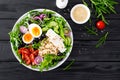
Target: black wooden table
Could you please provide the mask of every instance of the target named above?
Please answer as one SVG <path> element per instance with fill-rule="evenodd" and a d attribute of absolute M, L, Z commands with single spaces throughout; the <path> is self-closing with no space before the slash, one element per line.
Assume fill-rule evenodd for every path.
<path fill-rule="evenodd" d="M 109 22 L 109 26 L 108 24 L 104 32 L 103 33 L 106 31 L 110 32 L 110 33 L 106 42 L 103 46 L 99 48 L 95 48 L 95 45 L 98 40 L 101 36 L 88 35 L 85 30 L 84 25 L 78 25 L 73 22 L 70 17 L 70 11 L 71 9 L 75 4 L 82 3 L 82 0 L 69 0 L 69 3 L 66 9 L 61 10 L 57 8 L 55 4 L 55 0 L 0 0 L 0 80 L 120 80 L 120 28 L 120 5 L 119 3 L 116 7 L 117 14 L 106 15 L 106 18 Z M 18 18 L 26 12 L 33 9 L 37 9 L 35 8 L 45 8 L 53 10 L 59 13 L 65 17 L 69 23 L 73 31 L 74 35 L 74 44 L 73 49 L 70 56 L 64 64 L 58 68 L 54 70 L 47 72 L 37 72 L 30 70 L 26 68 L 17 61 L 12 52 L 11 49 L 10 45 L 8 32 L 10 32 L 14 24 Z M 73 60 L 71 59 L 75 59 L 75 63 L 72 65 L 71 69 L 67 71 L 63 71 L 63 68 L 67 65 Z M 95 21 L 97 20 L 93 15 L 91 20 Z M 120 0 L 115 0 L 118 1 L 120 4 Z"/>

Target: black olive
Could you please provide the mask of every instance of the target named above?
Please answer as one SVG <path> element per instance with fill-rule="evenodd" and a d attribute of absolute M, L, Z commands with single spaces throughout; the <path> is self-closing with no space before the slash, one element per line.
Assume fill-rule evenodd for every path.
<path fill-rule="evenodd" d="M 32 23 L 29 19 L 28 23 L 31 24 Z"/>
<path fill-rule="evenodd" d="M 23 34 L 21 33 L 19 33 L 18 35 L 19 39 Z"/>
<path fill-rule="evenodd" d="M 53 17 L 51 16 L 53 15 L 49 14 L 49 18 Z"/>
<path fill-rule="evenodd" d="M 34 44 L 34 42 L 38 43 L 40 41 L 39 38 L 35 38 L 33 41 Z"/>
<path fill-rule="evenodd" d="M 19 44 L 18 48 L 24 47 L 26 44 L 22 42 L 22 44 Z"/>
<path fill-rule="evenodd" d="M 46 39 L 46 35 L 44 34 L 42 34 L 40 38 L 41 42 L 45 37 Z"/>
<path fill-rule="evenodd" d="M 63 54 L 59 52 L 57 55 L 59 56 L 63 56 Z"/>

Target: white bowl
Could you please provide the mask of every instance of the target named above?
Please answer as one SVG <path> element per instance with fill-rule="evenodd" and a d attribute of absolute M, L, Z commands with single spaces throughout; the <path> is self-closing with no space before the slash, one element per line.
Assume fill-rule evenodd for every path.
<path fill-rule="evenodd" d="M 71 40 L 72 38 L 71 42 L 72 40 L 71 45 L 72 46 L 69 52 L 67 54 L 66 52 L 66 57 L 55 66 L 51 67 L 50 66 L 48 70 L 44 69 L 42 70 L 45 71 L 49 71 L 54 69 L 58 67 L 64 63 L 69 56 L 71 52 L 73 45 L 73 35 L 72 30 L 69 24 L 65 19 L 65 17 L 64 20 L 65 20 L 67 25 L 68 25 L 68 27 L 71 31 Z M 21 19 L 23 19 L 28 13 L 28 12 L 24 14 L 17 20 L 17 21 L 14 26 L 12 30 L 14 30 L 15 27 L 17 23 L 19 23 Z M 11 44 L 10 42 L 12 50 L 14 55 L 20 63 L 20 61 L 21 61 L 17 55 L 14 49 L 13 48 L 12 42 Z M 36 69 L 31 67 L 31 66 L 26 65 L 26 64 L 23 63 L 21 64 L 28 68 L 35 71 L 40 71 L 37 67 Z M 55 16 L 59 16 L 62 17 L 60 14 L 54 11 L 52 12 L 55 12 Z M 40 11 L 41 12 L 45 9 L 34 9 L 36 11 Z M 50 10 L 46 9 L 48 11 L 53 11 L 51 10 Z"/>
<path fill-rule="evenodd" d="M 82 4 L 78 4 L 74 6 L 71 10 L 70 14 L 71 18 L 75 23 L 79 24 L 83 24 L 87 22 L 89 20 L 90 16 L 90 10 L 86 5 Z M 80 21 L 75 20 L 72 14 L 73 12 L 77 7 L 81 7 L 85 8 L 88 14 L 85 20 L 80 22 Z"/>

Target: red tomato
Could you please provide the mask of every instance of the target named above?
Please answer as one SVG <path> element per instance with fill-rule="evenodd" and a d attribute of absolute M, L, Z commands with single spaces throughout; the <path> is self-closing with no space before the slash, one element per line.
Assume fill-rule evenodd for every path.
<path fill-rule="evenodd" d="M 22 60 L 25 60 L 25 54 L 22 54 Z"/>
<path fill-rule="evenodd" d="M 19 54 L 22 54 L 22 50 L 20 48 L 18 51 Z"/>
<path fill-rule="evenodd" d="M 34 48 L 30 47 L 31 48 L 27 48 L 23 47 L 24 48 L 21 48 L 17 51 L 21 54 L 22 60 L 24 60 L 27 65 L 35 65 L 35 64 L 34 60 L 37 55 L 38 57 L 39 50 L 34 50 Z"/>
<path fill-rule="evenodd" d="M 30 58 L 31 62 L 34 62 L 34 58 L 35 60 L 34 54 L 30 54 Z"/>
<path fill-rule="evenodd" d="M 26 60 L 26 64 L 28 65 L 32 62 L 30 60 Z"/>
<path fill-rule="evenodd" d="M 101 20 L 97 22 L 96 25 L 97 29 L 102 30 L 105 28 L 105 23 Z"/>
<path fill-rule="evenodd" d="M 29 56 L 26 54 L 24 54 L 26 64 L 29 65 L 31 62 Z"/>
<path fill-rule="evenodd" d="M 39 51 L 40 50 L 36 50 L 31 54 L 34 54 L 34 56 L 37 56 Z"/>
<path fill-rule="evenodd" d="M 29 50 L 26 48 L 22 50 L 22 54 L 30 54 Z"/>
<path fill-rule="evenodd" d="M 29 50 L 31 53 L 35 51 L 34 50 L 31 46 L 31 48 L 29 48 Z"/>

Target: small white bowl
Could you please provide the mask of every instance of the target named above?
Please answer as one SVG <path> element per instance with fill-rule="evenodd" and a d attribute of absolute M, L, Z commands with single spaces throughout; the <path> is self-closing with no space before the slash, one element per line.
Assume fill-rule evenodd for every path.
<path fill-rule="evenodd" d="M 83 24 L 87 22 L 89 20 L 90 16 L 90 10 L 86 5 L 82 4 L 78 4 L 74 6 L 71 10 L 70 14 L 71 18 L 75 23 L 79 24 Z M 73 12 L 77 7 L 81 7 L 85 8 L 88 14 L 87 15 L 86 19 L 83 21 L 79 21 L 75 20 L 75 18 L 73 16 Z M 80 13 L 80 12 L 79 11 L 79 13 Z"/>

